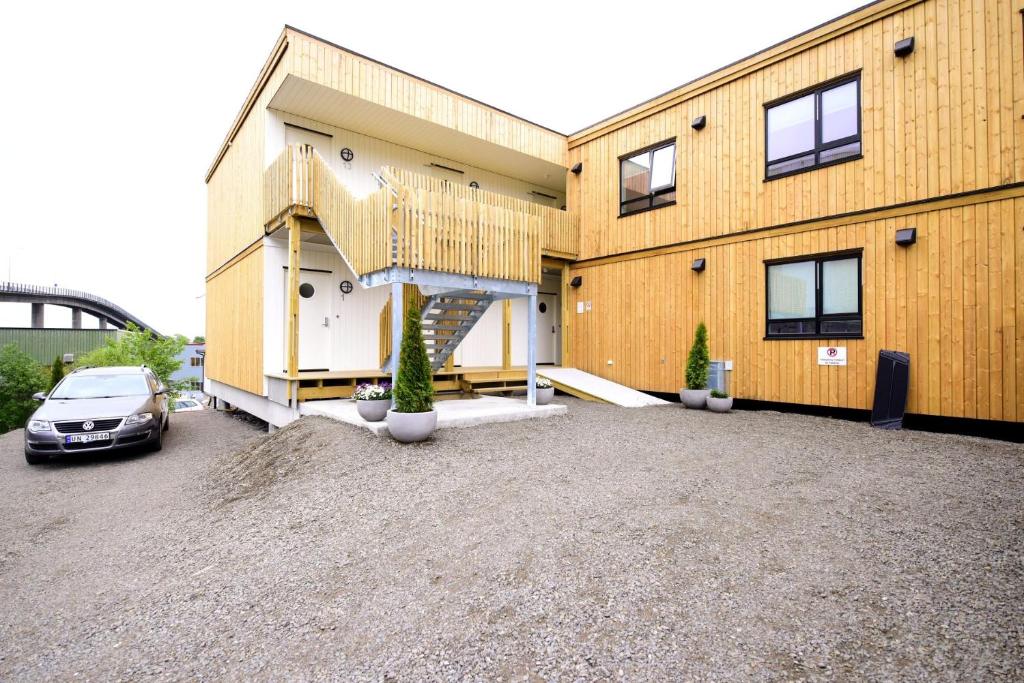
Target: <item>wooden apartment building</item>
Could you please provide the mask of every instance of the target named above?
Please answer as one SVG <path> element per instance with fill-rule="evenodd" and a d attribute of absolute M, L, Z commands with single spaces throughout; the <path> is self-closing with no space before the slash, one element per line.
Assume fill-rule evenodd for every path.
<path fill-rule="evenodd" d="M 676 392 L 697 321 L 707 322 L 713 358 L 730 361 L 729 390 L 740 399 L 860 409 L 871 408 L 878 352 L 884 348 L 910 353 L 909 413 L 1010 422 L 1024 422 L 1024 25 L 1021 0 L 880 0 L 567 136 L 286 26 L 208 173 L 207 388 L 213 394 L 277 425 L 295 418 L 298 401 L 349 396 L 356 382 L 386 379 L 400 312 L 410 305 L 421 309 L 439 389 L 498 390 L 522 383 L 538 364 L 571 367 L 648 392 Z M 846 364 L 821 364 L 820 353 L 835 348 Z"/>

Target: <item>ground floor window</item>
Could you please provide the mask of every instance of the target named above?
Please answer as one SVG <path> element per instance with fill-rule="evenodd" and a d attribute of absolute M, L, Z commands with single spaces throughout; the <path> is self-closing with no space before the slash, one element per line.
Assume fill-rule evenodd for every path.
<path fill-rule="evenodd" d="M 863 334 L 862 311 L 862 254 L 860 250 L 781 260 L 766 261 L 767 305 L 767 338 L 840 338 L 859 337 Z"/>

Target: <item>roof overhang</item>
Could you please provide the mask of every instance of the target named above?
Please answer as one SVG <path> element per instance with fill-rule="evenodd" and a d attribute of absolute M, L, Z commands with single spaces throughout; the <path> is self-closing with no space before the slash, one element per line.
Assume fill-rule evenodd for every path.
<path fill-rule="evenodd" d="M 522 180 L 561 192 L 565 190 L 566 170 L 563 166 L 458 131 L 432 122 L 289 74 L 269 102 L 271 108 L 417 150 L 440 157 Z"/>

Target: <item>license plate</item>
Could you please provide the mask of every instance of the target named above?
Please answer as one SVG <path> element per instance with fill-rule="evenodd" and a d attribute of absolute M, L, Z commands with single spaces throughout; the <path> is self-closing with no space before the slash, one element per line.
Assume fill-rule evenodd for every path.
<path fill-rule="evenodd" d="M 110 440 L 110 436 L 109 432 L 99 432 L 95 433 L 68 435 L 65 438 L 65 444 L 76 443 L 88 443 L 98 441 L 103 441 Z"/>

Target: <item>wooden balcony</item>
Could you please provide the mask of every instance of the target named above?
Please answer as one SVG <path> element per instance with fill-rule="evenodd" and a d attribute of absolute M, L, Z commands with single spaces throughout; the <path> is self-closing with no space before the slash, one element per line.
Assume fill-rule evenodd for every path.
<path fill-rule="evenodd" d="M 316 217 L 359 276 L 392 266 L 535 283 L 541 280 L 541 253 L 571 258 L 577 253 L 579 237 L 578 216 L 523 200 L 462 186 L 396 168 L 384 168 L 380 174 L 383 187 L 361 200 L 352 196 L 320 155 L 309 146 L 289 146 L 265 171 L 264 214 L 267 227 L 276 227 L 287 213 Z"/>

